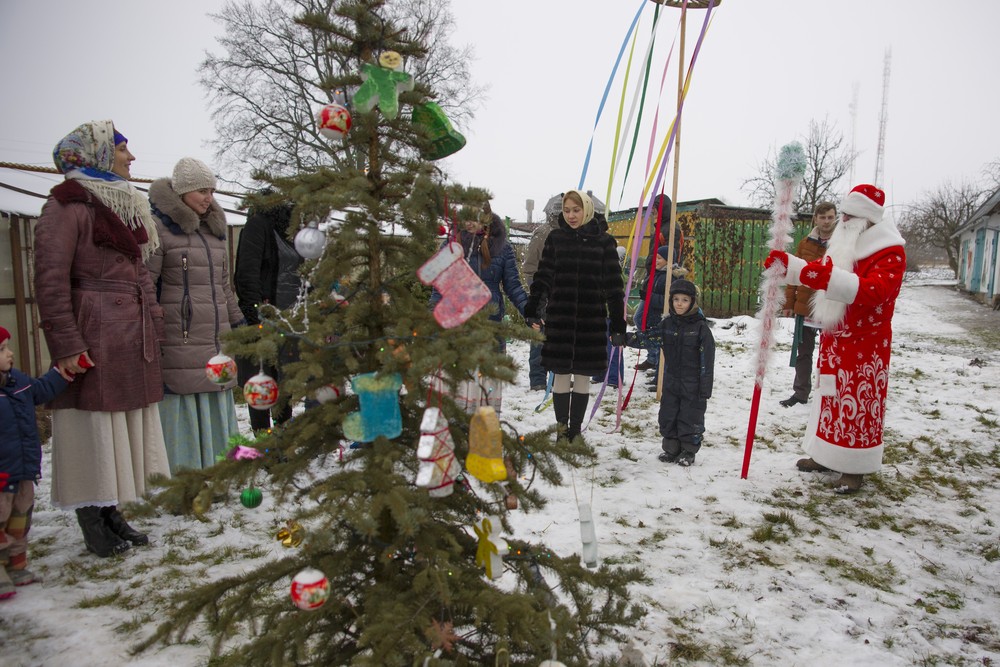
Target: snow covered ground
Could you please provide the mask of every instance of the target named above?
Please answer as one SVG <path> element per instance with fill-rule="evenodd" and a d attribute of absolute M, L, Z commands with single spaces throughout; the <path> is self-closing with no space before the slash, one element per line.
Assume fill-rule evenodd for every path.
<path fill-rule="evenodd" d="M 717 348 L 715 396 L 709 401 L 705 446 L 691 469 L 657 462 L 656 397 L 639 382 L 618 433 L 610 390 L 585 436 L 599 450 L 599 465 L 567 475 L 565 487 L 545 489 L 552 501 L 542 514 L 514 513 L 517 535 L 543 539 L 561 553 L 579 552 L 580 536 L 575 497 L 593 504 L 601 559 L 644 567 L 651 583 L 634 588 L 634 597 L 649 609 L 643 624 L 632 631 L 631 647 L 608 647 L 605 653 L 633 647 L 648 665 L 1000 665 L 1000 483 L 1000 315 L 957 293 L 947 275 L 908 279 L 897 305 L 887 416 L 885 466 L 856 496 L 836 496 L 825 485 L 825 476 L 795 471 L 809 407 L 782 408 L 777 402 L 790 394 L 793 370 L 787 366 L 792 321 L 783 319 L 763 396 L 749 478 L 739 479 L 751 396 L 756 335 L 751 317 L 715 321 Z M 207 522 L 151 513 L 133 522 L 153 536 L 154 544 L 104 562 L 85 553 L 74 516 L 51 509 L 47 480 L 42 480 L 32 531 L 31 567 L 46 579 L 0 604 L 0 664 L 7 666 L 128 664 L 155 667 L 205 664 L 209 652 L 196 633 L 190 642 L 131 655 L 128 648 L 159 624 L 171 588 L 240 570 L 253 560 L 282 556 L 274 528 L 295 516 L 294 507 L 275 503 L 266 491 L 262 507 L 248 511 L 235 499 L 212 511 Z M 551 411 L 533 412 L 542 394 L 528 392 L 524 372 L 516 386 L 505 387 L 502 417 L 524 432 L 550 425 Z M 514 343 L 509 353 L 526 362 L 526 346 Z"/>

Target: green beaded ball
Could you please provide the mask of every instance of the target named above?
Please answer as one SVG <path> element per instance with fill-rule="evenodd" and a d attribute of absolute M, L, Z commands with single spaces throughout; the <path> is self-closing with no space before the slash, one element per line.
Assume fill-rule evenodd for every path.
<path fill-rule="evenodd" d="M 255 487 L 251 487 L 244 489 L 241 493 L 240 500 L 243 506 L 252 509 L 261 505 L 263 499 L 263 495 L 260 489 Z"/>

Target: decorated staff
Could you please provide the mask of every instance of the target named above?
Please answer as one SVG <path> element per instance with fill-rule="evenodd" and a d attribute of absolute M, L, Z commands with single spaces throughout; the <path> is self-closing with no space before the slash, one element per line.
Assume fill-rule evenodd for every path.
<path fill-rule="evenodd" d="M 761 322 L 761 337 L 758 349 L 754 391 L 751 405 L 741 478 L 747 479 L 763 383 L 773 338 L 773 328 L 776 315 L 781 305 L 784 267 L 771 264 L 764 270 L 761 289 L 762 295 L 762 305 L 756 316 Z M 782 251 L 791 242 L 793 196 L 805 172 L 806 160 L 802 146 L 796 141 L 781 147 L 776 171 L 775 198 L 768 246 L 771 251 Z"/>

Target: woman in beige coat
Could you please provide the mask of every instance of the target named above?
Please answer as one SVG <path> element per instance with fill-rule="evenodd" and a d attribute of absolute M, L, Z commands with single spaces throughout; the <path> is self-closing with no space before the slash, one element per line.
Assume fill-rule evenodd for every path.
<path fill-rule="evenodd" d="M 133 158 L 125 139 L 108 120 L 85 123 L 61 140 L 54 150 L 54 161 L 66 180 L 53 188 L 36 226 L 34 280 L 41 325 L 55 365 L 78 376 L 68 389 L 53 401 L 52 470 L 52 504 L 76 511 L 87 548 L 102 558 L 122 552 L 132 544 L 146 544 L 149 538 L 128 526 L 116 505 L 135 500 L 145 494 L 147 477 L 154 473 L 167 474 L 168 469 L 157 405 L 162 396 L 159 341 L 163 331 L 163 312 L 157 303 L 152 281 L 143 261 L 157 246 L 156 228 L 147 202 L 128 181 Z"/>
<path fill-rule="evenodd" d="M 165 337 L 162 363 L 165 396 L 159 408 L 171 472 L 184 467 L 198 469 L 212 465 L 227 449 L 230 436 L 238 432 L 233 393 L 234 380 L 221 386 L 208 381 L 205 371 L 206 362 L 221 351 L 220 335 L 245 321 L 231 287 L 226 249 L 226 221 L 224 212 L 214 198 L 216 179 L 207 165 L 193 158 L 182 158 L 175 167 L 172 177 L 156 180 L 150 185 L 149 196 L 161 244 L 147 262 L 157 293 L 157 298 L 165 313 Z"/>

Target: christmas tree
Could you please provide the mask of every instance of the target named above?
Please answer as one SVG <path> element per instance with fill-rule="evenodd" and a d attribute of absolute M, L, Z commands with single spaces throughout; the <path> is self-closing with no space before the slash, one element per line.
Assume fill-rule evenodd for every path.
<path fill-rule="evenodd" d="M 304 13 L 297 21 L 354 67 L 320 83 L 334 101 L 345 90 L 350 123 L 337 108 L 342 141 L 329 144 L 338 165 L 288 176 L 258 174 L 273 190 L 272 200 L 293 201 L 298 240 L 318 251 L 301 269 L 305 287 L 297 304 L 283 312 L 263 305 L 260 325 L 233 332 L 224 349 L 230 355 L 274 361 L 282 345 L 296 345 L 300 361 L 287 365 L 280 389 L 281 401 L 322 400 L 269 434 L 239 444 L 242 452 L 261 452 L 260 458 L 238 455 L 202 471 L 184 471 L 169 482 L 158 501 L 178 511 L 210 514 L 213 499 L 243 489 L 243 504 L 252 509 L 262 488 L 295 514 L 284 535 L 294 547 L 283 557 L 244 573 L 195 586 L 179 594 L 164 624 L 143 644 L 182 639 L 203 621 L 215 639 L 213 664 L 536 665 L 556 653 L 566 664 L 584 664 L 595 645 L 617 639 L 643 612 L 629 602 L 627 585 L 641 579 L 640 572 L 605 566 L 589 570 L 580 563 L 580 544 L 547 545 L 518 540 L 507 508 L 516 504 L 522 512 L 544 511 L 544 497 L 528 480 L 562 483 L 561 471 L 590 462 L 594 452 L 581 440 L 557 440 L 553 431 L 523 434 L 484 408 L 472 417 L 452 399 L 464 382 L 483 387 L 515 380 L 516 362 L 499 350 L 498 338 L 527 339 L 535 335 L 522 324 L 489 322 L 489 306 L 457 325 L 442 327 L 442 313 L 429 307 L 430 283 L 444 295 L 437 308 L 461 310 L 466 295 L 442 277 L 455 262 L 435 268 L 427 260 L 440 255 L 442 222 L 451 218 L 448 186 L 432 158 L 461 136 L 434 120 L 433 92 L 399 65 L 420 57 L 423 47 L 387 18 L 380 0 L 350 0 L 335 3 L 331 12 Z M 445 445 L 453 445 L 457 462 L 500 470 L 504 485 L 454 475 Z M 288 599 L 293 580 L 297 605 Z"/>

